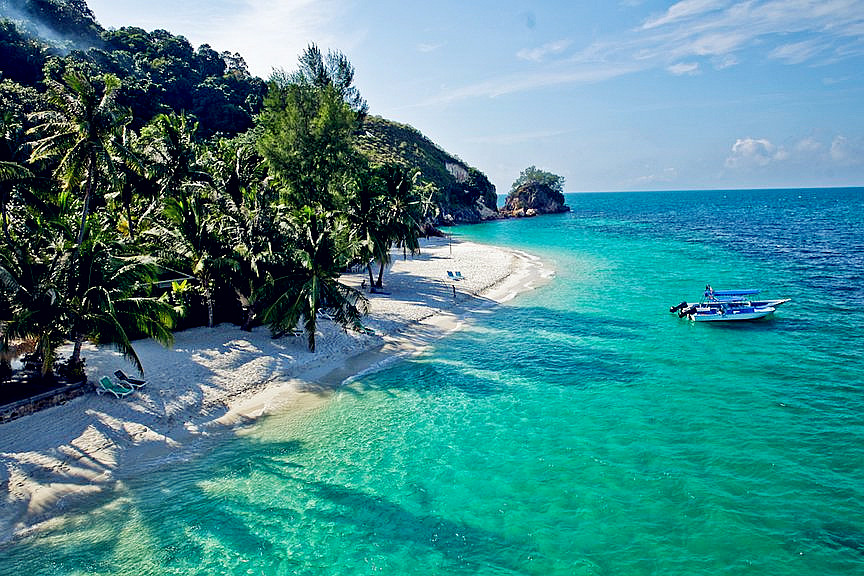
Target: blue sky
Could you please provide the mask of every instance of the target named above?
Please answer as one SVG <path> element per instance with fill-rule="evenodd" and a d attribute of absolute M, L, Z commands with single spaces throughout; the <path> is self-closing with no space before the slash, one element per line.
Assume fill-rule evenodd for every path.
<path fill-rule="evenodd" d="M 87 0 L 100 23 L 106 27 L 132 25 L 184 35 L 196 46 L 206 42 L 219 51 L 241 52 L 254 74 L 267 78 L 273 68 L 293 69 L 301 51 L 310 42 L 345 53 L 356 68 L 356 83 L 373 113 L 417 128 L 441 146 L 487 174 L 501 193 L 507 192 L 521 170 L 532 164 L 565 177 L 567 191 L 591 191 L 864 185 L 864 0 L 684 0 L 677 2 L 646 0 L 529 1 L 295 0 Z"/>

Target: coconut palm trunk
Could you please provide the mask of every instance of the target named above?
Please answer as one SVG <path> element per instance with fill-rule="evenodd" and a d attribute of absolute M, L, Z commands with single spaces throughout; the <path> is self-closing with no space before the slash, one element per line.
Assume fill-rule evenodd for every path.
<path fill-rule="evenodd" d="M 369 279 L 370 291 L 374 290 L 375 286 L 375 281 L 373 276 L 372 261 L 370 260 L 367 264 L 366 268 L 369 276 Z"/>
<path fill-rule="evenodd" d="M 80 226 L 77 238 L 76 254 L 79 251 L 85 235 L 87 226 L 87 221 L 89 217 L 90 213 L 91 200 L 95 181 L 96 163 L 96 157 L 95 153 L 91 152 L 88 159 L 87 173 L 81 218 Z"/>
<path fill-rule="evenodd" d="M 211 328 L 214 326 L 214 301 L 209 277 L 205 276 L 202 281 L 202 286 L 208 312 L 208 327 Z"/>
<path fill-rule="evenodd" d="M 375 286 L 378 288 L 383 288 L 383 276 L 386 265 L 385 261 L 382 259 L 380 262 L 378 276 Z"/>
<path fill-rule="evenodd" d="M 85 190 L 80 225 L 76 243 L 76 247 L 73 256 L 73 263 L 78 260 L 87 229 L 87 224 L 90 214 L 90 207 L 94 184 L 95 179 L 94 174 L 96 167 L 96 158 L 95 154 L 91 152 L 88 161 L 88 173 L 85 184 Z M 81 353 L 84 337 L 84 335 L 78 331 L 73 331 L 71 336 L 74 343 L 73 347 L 73 351 L 69 361 L 70 366 L 81 366 Z"/>

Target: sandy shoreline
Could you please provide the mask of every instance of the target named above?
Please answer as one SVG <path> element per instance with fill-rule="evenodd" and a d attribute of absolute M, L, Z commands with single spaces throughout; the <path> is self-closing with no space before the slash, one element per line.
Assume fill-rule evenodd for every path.
<path fill-rule="evenodd" d="M 371 312 L 364 322 L 375 334 L 346 333 L 329 321 L 320 322 L 316 354 L 307 352 L 305 338 L 284 337 L 274 341 L 265 327 L 247 333 L 232 325 L 193 329 L 177 333 L 173 349 L 166 349 L 151 341 L 137 341 L 135 348 L 145 368 L 148 384 L 138 393 L 124 400 L 88 393 L 65 404 L 0 425 L 0 543 L 57 520 L 72 503 L 113 488 L 127 479 L 194 456 L 225 435 L 263 415 L 300 403 L 319 401 L 348 378 L 405 355 L 417 353 L 432 341 L 456 329 L 471 316 L 545 282 L 553 273 L 540 260 L 525 253 L 466 242 L 452 242 L 438 238 L 423 242 L 421 254 L 405 260 L 395 253 L 392 268 L 384 275 L 387 295 L 369 294 Z M 88 346 L 83 353 L 91 381 L 120 368 L 133 375 L 132 367 L 113 351 Z M 364 274 L 344 275 L 344 282 L 360 287 Z M 460 270 L 465 280 L 449 281 L 447 271 Z"/>

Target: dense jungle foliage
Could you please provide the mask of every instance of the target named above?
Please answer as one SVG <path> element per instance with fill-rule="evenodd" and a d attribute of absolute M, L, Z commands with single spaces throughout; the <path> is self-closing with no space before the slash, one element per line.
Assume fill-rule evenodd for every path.
<path fill-rule="evenodd" d="M 85 373 L 80 346 L 87 340 L 114 346 L 141 368 L 131 341 L 148 335 L 168 344 L 173 329 L 230 321 L 247 328 L 266 323 L 276 335 L 300 327 L 313 351 L 319 311 L 326 310 L 342 327 L 361 330 L 367 299 L 339 279 L 349 266 L 367 271 L 372 289 L 381 288 L 393 245 L 414 251 L 427 224 L 453 212 L 442 199 L 459 197 L 471 205 L 494 189 L 483 175 L 444 153 L 414 130 L 412 139 L 375 145 L 376 135 L 392 134 L 394 124 L 367 115 L 368 107 L 354 85 L 354 69 L 344 55 L 308 46 L 292 72 L 277 70 L 267 82 L 250 75 L 241 56 L 202 45 L 195 50 L 186 39 L 162 30 L 147 32 L 138 28 L 102 29 L 82 0 L 0 0 L 0 263 L 0 380 L 11 373 L 11 359 L 23 353 L 45 379 L 59 372 L 74 378 Z M 67 341 L 75 344 L 69 358 L 57 359 L 56 348 Z M 434 160 L 420 163 L 422 154 L 434 154 Z"/>

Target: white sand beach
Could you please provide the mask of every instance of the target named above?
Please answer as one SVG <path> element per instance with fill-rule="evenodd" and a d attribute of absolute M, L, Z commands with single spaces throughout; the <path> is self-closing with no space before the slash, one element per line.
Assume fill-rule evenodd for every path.
<path fill-rule="evenodd" d="M 363 322 L 375 335 L 346 332 L 328 320 L 320 321 L 316 353 L 308 352 L 305 338 L 288 336 L 273 340 L 267 327 L 245 332 L 232 325 L 192 329 L 177 333 L 171 350 L 147 340 L 134 343 L 145 370 L 146 386 L 125 400 L 91 392 L 62 405 L 0 425 L 0 543 L 61 518 L 65 508 L 94 494 L 113 489 L 126 479 L 152 472 L 168 464 L 194 457 L 224 435 L 233 433 L 252 420 L 301 402 L 318 402 L 349 377 L 406 354 L 416 353 L 431 341 L 455 329 L 472 316 L 546 281 L 553 272 L 538 259 L 524 253 L 437 237 L 423 242 L 420 254 L 404 259 L 399 252 L 384 277 L 384 294 L 370 294 L 370 314 Z M 93 382 L 120 369 L 137 376 L 131 366 L 114 350 L 87 346 L 84 353 L 88 375 Z M 344 282 L 359 287 L 365 276 L 361 273 L 343 276 Z M 449 281 L 447 271 L 459 271 L 465 279 Z"/>

